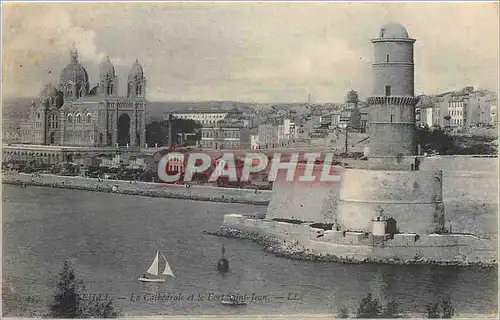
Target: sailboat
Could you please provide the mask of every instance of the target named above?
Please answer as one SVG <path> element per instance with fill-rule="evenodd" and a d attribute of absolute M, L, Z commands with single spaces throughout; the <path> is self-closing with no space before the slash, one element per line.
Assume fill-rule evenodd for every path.
<path fill-rule="evenodd" d="M 159 275 L 159 256 L 160 254 L 158 249 L 154 260 L 149 268 L 146 272 L 148 274 L 158 277 Z M 137 280 L 144 282 L 152 282 L 159 283 L 164 282 L 167 280 L 164 278 L 150 278 L 145 275 L 147 274 L 145 274 Z M 164 259 L 165 263 L 165 268 L 162 273 L 161 275 L 166 276 L 170 276 L 175 277 L 171 269 L 167 260 L 163 254 L 160 255 Z"/>

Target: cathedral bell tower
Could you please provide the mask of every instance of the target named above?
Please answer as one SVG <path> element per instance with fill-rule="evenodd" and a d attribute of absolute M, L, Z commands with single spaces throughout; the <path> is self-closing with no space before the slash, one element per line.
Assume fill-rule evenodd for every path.
<path fill-rule="evenodd" d="M 110 57 L 106 57 L 106 58 L 100 65 L 100 71 L 99 90 L 99 94 L 103 96 L 117 96 L 117 86 L 118 88 L 117 78 L 114 67 L 109 58 Z"/>
<path fill-rule="evenodd" d="M 146 78 L 145 80 L 143 69 L 139 62 L 137 58 L 136 61 L 132 66 L 129 72 L 128 79 L 127 88 L 127 97 L 133 99 L 138 97 L 141 98 L 145 98 Z"/>

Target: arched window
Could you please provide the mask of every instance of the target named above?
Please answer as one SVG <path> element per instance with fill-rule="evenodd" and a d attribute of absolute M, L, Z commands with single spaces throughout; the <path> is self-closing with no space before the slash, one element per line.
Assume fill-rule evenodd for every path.
<path fill-rule="evenodd" d="M 40 119 L 40 113 L 37 113 L 37 118 Z"/>
<path fill-rule="evenodd" d="M 66 96 L 68 97 L 72 95 L 72 88 L 71 84 L 68 84 L 66 87 Z"/>
<path fill-rule="evenodd" d="M 77 114 L 76 117 L 76 121 L 77 123 L 81 123 L 81 114 Z"/>
<path fill-rule="evenodd" d="M 90 113 L 89 114 L 88 113 L 86 117 L 86 121 L 89 125 L 92 121 L 92 117 Z"/>
<path fill-rule="evenodd" d="M 113 93 L 113 84 L 109 83 L 108 82 L 107 89 L 107 93 L 108 95 L 112 95 Z"/>
<path fill-rule="evenodd" d="M 67 117 L 67 121 L 68 123 L 72 123 L 72 114 L 68 114 Z"/>
<path fill-rule="evenodd" d="M 391 96 L 391 86 L 387 85 L 385 87 L 385 96 Z"/>

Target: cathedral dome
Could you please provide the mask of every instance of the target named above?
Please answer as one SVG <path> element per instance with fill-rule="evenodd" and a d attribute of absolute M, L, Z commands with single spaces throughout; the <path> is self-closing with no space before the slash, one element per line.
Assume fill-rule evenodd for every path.
<path fill-rule="evenodd" d="M 129 81 L 139 79 L 143 79 L 143 77 L 144 75 L 142 66 L 139 63 L 137 58 L 135 62 L 130 70 L 128 78 Z"/>
<path fill-rule="evenodd" d="M 89 78 L 87 72 L 83 66 L 78 62 L 78 54 L 74 48 L 71 52 L 71 63 L 66 66 L 61 73 L 60 80 L 62 85 L 63 84 L 70 81 L 76 83 L 83 83 L 88 85 Z"/>
<path fill-rule="evenodd" d="M 114 78 L 115 76 L 115 69 L 108 56 L 106 58 L 100 65 L 100 74 L 101 78 Z"/>
<path fill-rule="evenodd" d="M 401 24 L 397 23 L 388 23 L 381 27 L 380 32 L 379 34 L 380 38 L 395 38 L 402 39 L 409 38 L 409 35 L 406 29 Z"/>
<path fill-rule="evenodd" d="M 356 91 L 354 90 L 350 90 L 346 96 L 346 102 L 349 103 L 357 103 L 358 101 L 358 95 Z"/>

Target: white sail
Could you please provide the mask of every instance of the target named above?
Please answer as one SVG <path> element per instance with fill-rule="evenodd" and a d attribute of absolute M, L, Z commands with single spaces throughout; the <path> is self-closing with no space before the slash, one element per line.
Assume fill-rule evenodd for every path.
<path fill-rule="evenodd" d="M 162 257 L 165 261 L 165 268 L 162 274 L 163 275 L 171 275 L 169 276 L 175 277 L 171 269 L 167 260 L 163 254 L 162 253 Z"/>
<path fill-rule="evenodd" d="M 158 252 L 157 250 L 156 256 L 153 262 L 150 267 L 147 271 L 147 273 L 157 276 L 158 276 L 158 272 L 159 258 Z"/>

